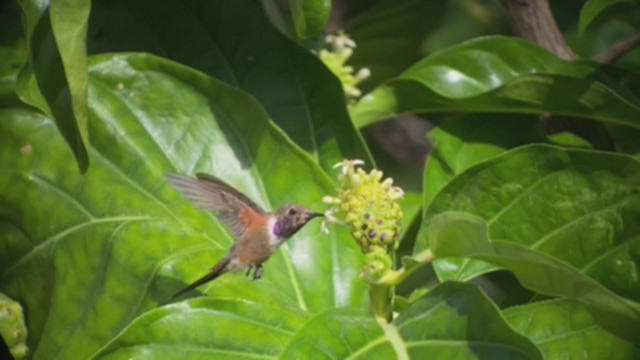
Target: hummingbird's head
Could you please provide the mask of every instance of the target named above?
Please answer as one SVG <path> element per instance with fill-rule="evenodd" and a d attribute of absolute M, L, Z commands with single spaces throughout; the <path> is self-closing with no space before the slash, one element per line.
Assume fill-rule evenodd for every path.
<path fill-rule="evenodd" d="M 314 218 L 324 216 L 320 213 L 315 213 L 299 205 L 292 204 L 288 204 L 281 207 L 276 213 L 277 218 L 273 228 L 273 234 L 281 238 L 289 238 L 295 234 L 299 230 L 310 220 Z"/>

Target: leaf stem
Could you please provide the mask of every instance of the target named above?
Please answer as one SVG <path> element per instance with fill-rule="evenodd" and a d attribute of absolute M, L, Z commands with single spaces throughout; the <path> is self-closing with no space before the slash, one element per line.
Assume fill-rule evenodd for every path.
<path fill-rule="evenodd" d="M 373 281 L 369 283 L 370 300 L 371 312 L 375 319 L 381 324 L 387 324 L 393 320 L 393 310 L 394 286 L 387 284 L 382 284 L 377 281 Z M 395 250 L 392 249 L 388 254 L 391 259 L 391 264 L 395 263 Z"/>
<path fill-rule="evenodd" d="M 378 322 L 385 324 L 391 321 L 393 317 L 393 286 L 370 283 L 369 287 L 371 306 L 371 313 Z"/>
<path fill-rule="evenodd" d="M 389 323 L 393 318 L 393 298 L 395 286 L 402 282 L 413 273 L 421 267 L 433 261 L 434 257 L 430 249 L 428 249 L 415 256 L 410 257 L 405 266 L 397 270 L 391 270 L 385 273 L 379 280 L 369 283 L 369 287 L 371 307 L 371 312 L 376 320 L 381 323 Z"/>
<path fill-rule="evenodd" d="M 417 270 L 423 266 L 427 264 L 432 262 L 434 258 L 433 254 L 429 248 L 419 254 L 410 258 L 412 262 L 407 266 L 401 268 L 397 270 L 393 270 L 388 272 L 380 278 L 377 282 L 377 284 L 391 286 L 396 286 L 402 282 Z"/>

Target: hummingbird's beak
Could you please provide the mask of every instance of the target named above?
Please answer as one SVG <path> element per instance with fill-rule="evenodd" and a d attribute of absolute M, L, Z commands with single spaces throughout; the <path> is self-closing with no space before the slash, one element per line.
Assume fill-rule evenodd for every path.
<path fill-rule="evenodd" d="M 310 220 L 317 217 L 324 217 L 324 214 L 322 213 L 309 212 L 308 215 L 308 220 Z"/>

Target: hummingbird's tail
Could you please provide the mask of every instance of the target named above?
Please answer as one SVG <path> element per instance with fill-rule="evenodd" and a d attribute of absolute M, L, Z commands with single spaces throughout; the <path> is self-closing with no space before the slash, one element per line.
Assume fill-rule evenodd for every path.
<path fill-rule="evenodd" d="M 227 265 L 229 264 L 230 260 L 227 256 L 221 260 L 205 275 L 183 289 L 174 294 L 171 298 L 172 300 L 200 286 L 206 283 L 215 279 L 221 275 L 227 272 Z"/>

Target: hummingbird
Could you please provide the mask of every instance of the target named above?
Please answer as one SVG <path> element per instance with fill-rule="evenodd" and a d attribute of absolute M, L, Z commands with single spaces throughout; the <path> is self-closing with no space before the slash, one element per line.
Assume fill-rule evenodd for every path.
<path fill-rule="evenodd" d="M 173 186 L 197 208 L 204 211 L 212 211 L 216 216 L 229 230 L 236 240 L 226 255 L 211 268 L 208 273 L 175 294 L 172 299 L 213 280 L 226 273 L 235 271 L 247 267 L 246 277 L 250 275 L 253 270 L 253 280 L 261 278 L 264 272 L 262 264 L 267 261 L 280 245 L 291 237 L 312 219 L 323 216 L 323 214 L 313 212 L 300 205 L 292 204 L 284 205 L 274 212 L 267 212 L 245 195 L 220 179 L 214 176 L 202 173 L 197 174 L 195 178 L 171 173 L 167 173 L 166 177 Z"/>

